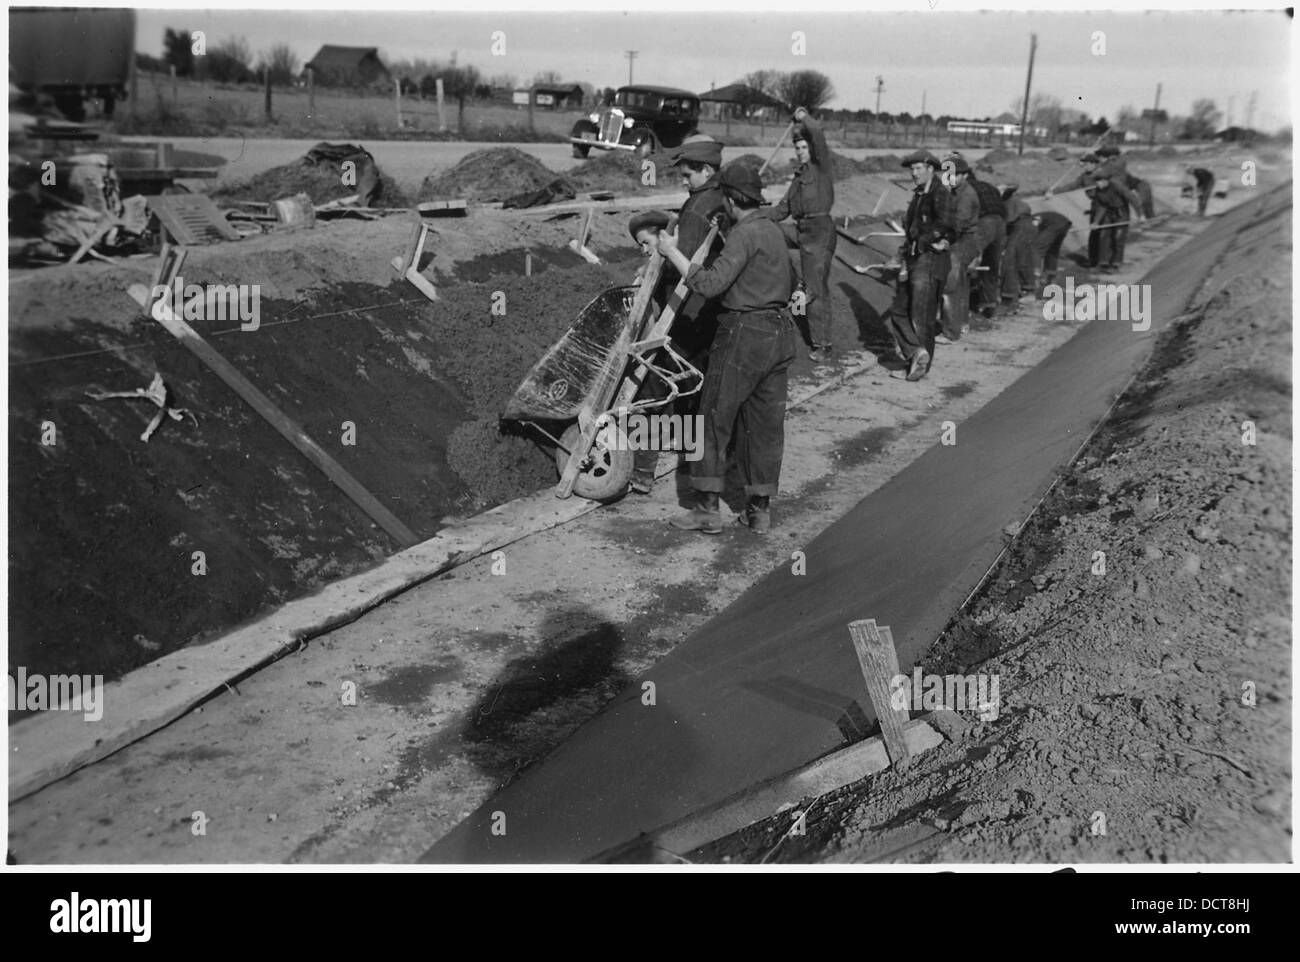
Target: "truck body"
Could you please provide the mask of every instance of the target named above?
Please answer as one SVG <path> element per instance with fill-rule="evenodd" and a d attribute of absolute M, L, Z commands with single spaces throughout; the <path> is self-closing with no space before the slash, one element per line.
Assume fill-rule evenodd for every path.
<path fill-rule="evenodd" d="M 48 94 L 69 120 L 83 120 L 85 97 L 99 97 L 105 101 L 105 114 L 111 116 L 113 103 L 126 96 L 135 51 L 136 13 L 131 9 L 85 8 L 19 8 L 9 10 L 10 46 L 9 51 L 10 81 L 27 92 Z"/>

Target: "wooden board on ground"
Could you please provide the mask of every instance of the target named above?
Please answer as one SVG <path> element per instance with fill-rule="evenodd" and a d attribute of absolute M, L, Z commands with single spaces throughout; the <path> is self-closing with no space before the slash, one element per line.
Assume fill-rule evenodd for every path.
<path fill-rule="evenodd" d="M 78 711 L 41 711 L 9 727 L 9 801 L 19 799 L 164 727 L 239 677 L 276 659 L 307 640 L 352 622 L 395 595 L 447 570 L 533 534 L 573 520 L 601 506 L 581 498 L 558 502 L 549 489 L 494 509 L 446 529 L 426 541 L 394 555 L 375 568 L 326 586 L 315 594 L 289 603 L 256 621 L 204 645 L 179 649 L 105 686 L 103 703 L 108 706 L 99 722 L 89 726 Z"/>

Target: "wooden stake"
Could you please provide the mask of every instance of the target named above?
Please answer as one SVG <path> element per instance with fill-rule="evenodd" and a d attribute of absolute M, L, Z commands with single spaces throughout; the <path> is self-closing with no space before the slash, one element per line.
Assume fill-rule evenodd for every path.
<path fill-rule="evenodd" d="M 896 650 L 893 642 L 891 628 L 878 627 L 873 618 L 851 622 L 848 626 L 874 711 L 881 724 L 882 733 L 888 753 L 895 767 L 905 764 L 911 756 L 904 735 L 904 727 L 910 717 L 906 706 L 896 709 L 893 704 L 891 683 L 900 673 Z"/>

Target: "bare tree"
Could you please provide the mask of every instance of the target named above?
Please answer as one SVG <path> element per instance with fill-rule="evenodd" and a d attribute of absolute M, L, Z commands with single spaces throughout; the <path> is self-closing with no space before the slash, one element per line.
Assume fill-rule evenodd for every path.
<path fill-rule="evenodd" d="M 835 91 L 829 77 L 816 70 L 801 70 L 784 75 L 781 79 L 779 98 L 792 110 L 801 106 L 811 111 L 821 107 L 835 96 Z"/>
<path fill-rule="evenodd" d="M 741 78 L 740 82 L 746 89 L 740 95 L 737 101 L 737 105 L 744 116 L 749 117 L 762 108 L 779 105 L 780 85 L 784 75 L 774 70 L 758 70 L 750 73 Z"/>
<path fill-rule="evenodd" d="M 245 38 L 231 36 L 209 49 L 204 61 L 207 71 L 207 76 L 217 83 L 242 83 L 253 79 L 251 48 Z"/>
<path fill-rule="evenodd" d="M 534 77 L 532 83 L 533 86 L 559 86 L 562 82 L 562 76 L 559 72 L 552 70 L 539 71 Z"/>
<path fill-rule="evenodd" d="M 1183 128 L 1183 138 L 1195 140 L 1207 139 L 1215 133 L 1224 115 L 1217 108 L 1213 99 L 1203 98 L 1193 101 L 1191 112 Z"/>
<path fill-rule="evenodd" d="M 286 44 L 281 43 L 273 46 L 261 55 L 257 67 L 258 75 L 263 75 L 263 71 L 269 71 L 272 84 L 282 86 L 290 85 L 299 72 L 300 64 L 298 58 L 291 48 Z"/>

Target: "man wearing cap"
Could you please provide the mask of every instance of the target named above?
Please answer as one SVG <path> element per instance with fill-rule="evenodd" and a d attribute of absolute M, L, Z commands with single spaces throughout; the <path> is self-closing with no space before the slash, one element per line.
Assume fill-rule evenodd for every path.
<path fill-rule="evenodd" d="M 1024 200 L 1016 195 L 1018 184 L 1004 184 L 999 186 L 1006 210 L 1007 238 L 1002 264 L 1002 303 L 1015 307 L 1023 295 L 1032 293 L 1034 285 L 1033 249 L 1034 229 L 1030 207 Z"/>
<path fill-rule="evenodd" d="M 719 328 L 712 345 L 699 407 L 704 421 L 702 457 L 691 463 L 691 483 L 698 499 L 690 511 L 669 521 L 674 527 L 714 534 L 722 531 L 720 505 L 726 472 L 728 445 L 734 439 L 737 466 L 749 502 L 738 521 L 760 535 L 770 528 L 770 499 L 777 491 L 783 454 L 788 371 L 796 352 L 796 331 L 787 306 L 793 290 L 793 272 L 781 229 L 758 211 L 763 201 L 761 181 L 755 169 L 732 163 L 720 171 L 719 180 L 727 213 L 734 223 L 723 251 L 711 266 L 691 265 L 674 234 L 665 231 L 658 237 L 658 249 L 685 278 L 689 288 L 708 298 L 720 298 Z"/>
<path fill-rule="evenodd" d="M 972 261 L 980 257 L 982 252 L 978 240 L 978 228 L 980 217 L 980 201 L 975 189 L 968 181 L 972 171 L 968 162 L 958 153 L 942 160 L 942 179 L 952 192 L 954 201 L 954 224 L 956 235 L 952 248 L 950 268 L 942 301 L 941 318 L 942 334 L 936 336 L 936 343 L 953 343 L 960 339 L 968 324 L 969 318 L 970 295 L 968 269 Z"/>
<path fill-rule="evenodd" d="M 816 363 L 829 362 L 832 353 L 829 278 L 837 237 L 831 214 L 834 198 L 832 157 L 822 130 L 802 106 L 793 113 L 796 126 L 793 136 L 797 165 L 794 177 L 784 198 L 766 213 L 775 223 L 793 217 L 796 228 L 786 238 L 800 251 L 801 279 L 807 298 L 806 307 L 812 347 L 811 359 Z"/>
<path fill-rule="evenodd" d="M 692 256 L 705 239 L 714 221 L 718 221 L 720 232 L 704 262 L 710 264 L 721 248 L 725 233 L 730 225 L 716 177 L 722 165 L 722 144 L 710 136 L 699 134 L 687 138 L 671 157 L 680 171 L 689 195 L 678 216 L 677 244 Z M 692 291 L 682 303 L 670 333 L 682 355 L 702 369 L 716 329 L 717 306 Z M 636 494 L 648 494 L 652 491 L 659 458 L 658 450 L 647 448 L 635 451 L 630 487 Z M 634 216 L 628 228 L 643 250 L 648 253 L 647 242 L 636 235 L 643 218 L 653 218 L 659 229 L 667 226 L 667 215 L 657 210 Z M 640 400 L 666 398 L 670 392 L 669 385 L 657 377 L 646 379 L 639 395 Z M 667 264 L 654 300 L 661 309 L 678 280 L 678 273 Z M 697 396 L 693 395 L 680 401 L 677 412 L 689 415 L 697 402 Z"/>
<path fill-rule="evenodd" d="M 980 277 L 978 302 L 984 318 L 992 318 L 998 303 L 1002 253 L 1006 243 L 1005 207 L 1000 193 L 994 185 L 977 177 L 973 169 L 967 176 L 967 181 L 977 193 L 980 205 L 980 215 L 976 231 L 976 244 L 980 257 L 980 265 L 985 268 Z"/>
<path fill-rule="evenodd" d="M 1121 193 L 1115 189 L 1110 178 L 1101 175 L 1101 159 L 1097 154 L 1090 152 L 1082 156 L 1083 172 L 1055 192 L 1068 192 L 1083 187 L 1091 200 L 1089 216 L 1092 227 L 1088 240 L 1089 268 L 1110 272 L 1119 260 L 1115 232 L 1118 228 L 1110 226 L 1126 220 L 1129 203 Z M 1045 194 L 1050 198 L 1055 191 L 1049 189 Z"/>
<path fill-rule="evenodd" d="M 1197 201 L 1197 208 L 1198 216 L 1205 217 L 1209 199 L 1211 198 L 1215 184 L 1215 176 L 1213 172 L 1203 168 L 1189 167 L 1185 170 L 1194 182 L 1194 188 Z"/>
<path fill-rule="evenodd" d="M 903 263 L 889 317 L 898 344 L 908 362 L 908 373 L 894 372 L 894 376 L 905 376 L 908 381 L 918 381 L 927 374 L 932 361 L 939 304 L 950 269 L 950 247 L 956 235 L 954 197 L 937 175 L 942 163 L 928 150 L 919 150 L 904 158 L 901 165 L 910 169 L 915 186 L 904 220 L 905 238 L 898 255 Z"/>

